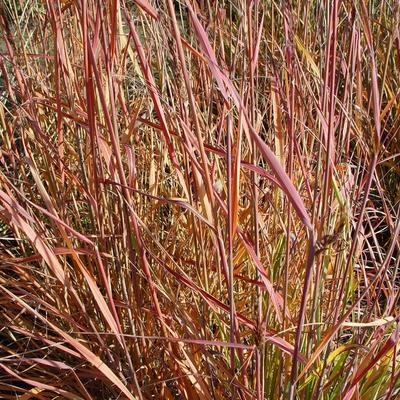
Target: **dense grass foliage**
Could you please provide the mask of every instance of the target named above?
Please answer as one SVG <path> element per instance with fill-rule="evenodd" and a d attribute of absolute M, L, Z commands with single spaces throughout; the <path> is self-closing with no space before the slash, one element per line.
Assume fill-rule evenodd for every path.
<path fill-rule="evenodd" d="M 1 0 L 0 13 L 0 397 L 4 399 L 363 399 L 393 399 L 400 395 L 399 319 L 400 261 L 400 10 L 398 1 L 334 0 L 330 1 L 184 0 Z"/>

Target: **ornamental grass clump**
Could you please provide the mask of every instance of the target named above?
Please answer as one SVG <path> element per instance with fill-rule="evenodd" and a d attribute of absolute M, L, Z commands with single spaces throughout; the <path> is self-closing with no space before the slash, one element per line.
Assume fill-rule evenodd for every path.
<path fill-rule="evenodd" d="M 301 2 L 170 0 L 29 0 L 2 0 L 0 6 L 0 397 L 6 399 L 297 399 L 390 400 L 400 395 L 399 319 L 400 259 L 400 102 L 400 9 L 397 1 L 305 1 Z"/>

